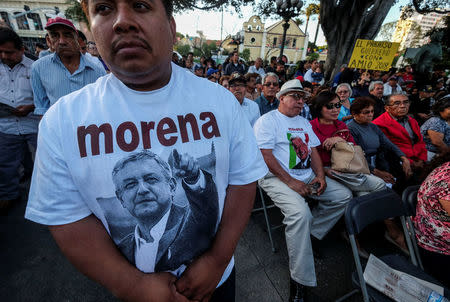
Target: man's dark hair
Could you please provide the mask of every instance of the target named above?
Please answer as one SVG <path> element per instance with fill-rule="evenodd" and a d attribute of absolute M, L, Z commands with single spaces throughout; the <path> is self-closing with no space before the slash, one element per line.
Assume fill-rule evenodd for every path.
<path fill-rule="evenodd" d="M 408 96 L 402 93 L 397 92 L 392 94 L 391 94 L 385 97 L 385 105 L 387 106 L 391 105 L 391 101 L 392 97 L 400 95 L 400 96 L 404 96 L 409 100 Z"/>
<path fill-rule="evenodd" d="M 78 35 L 86 44 L 87 40 L 87 39 L 83 32 L 79 30 L 77 30 Z"/>
<path fill-rule="evenodd" d="M 0 28 L 0 45 L 2 45 L 8 42 L 12 42 L 17 50 L 21 50 L 23 47 L 23 43 L 21 39 L 17 33 L 13 30 L 9 28 Z"/>
<path fill-rule="evenodd" d="M 308 88 L 313 89 L 313 86 L 311 82 L 307 81 L 305 81 L 301 82 L 301 83 L 303 87 L 304 88 Z"/>
<path fill-rule="evenodd" d="M 165 9 L 167 17 L 170 18 L 172 17 L 173 11 L 173 0 L 160 0 L 162 3 Z M 81 2 L 82 8 L 85 14 L 88 18 L 89 20 L 88 5 L 88 1 L 90 0 L 81 0 Z"/>
<path fill-rule="evenodd" d="M 238 54 L 239 55 L 238 51 L 234 50 L 236 51 L 233 51 L 230 55 L 230 57 L 234 56 L 234 54 Z"/>
<path fill-rule="evenodd" d="M 47 48 L 41 43 L 37 42 L 36 44 L 35 42 L 35 47 L 39 47 L 39 48 L 43 49 Z"/>

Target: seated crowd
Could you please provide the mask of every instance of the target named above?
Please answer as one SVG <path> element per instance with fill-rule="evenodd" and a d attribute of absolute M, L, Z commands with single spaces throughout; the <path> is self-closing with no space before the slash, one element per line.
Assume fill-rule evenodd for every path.
<path fill-rule="evenodd" d="M 296 73 L 291 76 L 286 72 L 280 73 L 279 64 L 283 64 L 282 60 L 267 66 L 265 74 L 259 58 L 246 75 L 242 76 L 237 72 L 219 77 L 219 83 L 231 91 L 237 98 L 253 127 L 257 142 L 270 172 L 258 183 L 284 215 L 285 235 L 289 259 L 290 279 L 290 301 L 303 301 L 304 293 L 308 287 L 317 285 L 315 272 L 313 247 L 314 241 L 323 239 L 343 215 L 347 203 L 354 197 L 372 193 L 390 187 L 400 194 L 406 187 L 423 183 L 419 193 L 418 213 L 415 219 L 418 242 L 426 271 L 449 287 L 448 271 L 450 267 L 450 194 L 449 152 L 450 148 L 450 95 L 443 89 L 427 85 L 423 86 L 414 84 L 411 66 L 384 74 L 376 71 L 342 69 L 332 88 L 321 84 L 317 75 L 320 70 L 317 61 L 302 63 Z M 364 164 L 353 171 L 342 168 L 338 151 L 347 146 L 362 150 Z M 387 218 L 385 238 L 407 253 L 404 236 L 396 220 Z M 232 69 L 237 69 L 240 63 L 231 56 Z M 367 252 L 360 246 L 360 256 L 367 257 Z M 255 110 L 252 99 L 259 109 L 258 119 Z M 424 180 L 431 167 L 436 169 Z"/>

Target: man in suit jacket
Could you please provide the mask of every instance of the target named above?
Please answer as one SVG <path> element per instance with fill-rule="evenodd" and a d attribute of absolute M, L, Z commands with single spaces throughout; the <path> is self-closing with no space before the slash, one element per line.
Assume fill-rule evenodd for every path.
<path fill-rule="evenodd" d="M 175 271 L 183 265 L 187 265 L 194 259 L 203 253 L 208 249 L 214 236 L 218 218 L 218 196 L 216 187 L 211 175 L 205 171 L 200 170 L 195 159 L 189 155 L 185 154 L 181 155 L 175 150 L 171 154 L 168 164 L 151 151 L 144 150 L 118 162 L 113 171 L 113 178 L 116 188 L 116 195 L 122 204 L 138 222 L 134 231 L 121 240 L 119 248 L 129 261 L 145 272 Z M 176 181 L 173 175 L 181 177 L 183 186 L 189 205 L 184 207 L 174 203 Z"/>
<path fill-rule="evenodd" d="M 420 128 L 416 120 L 408 116 L 409 107 L 410 103 L 407 96 L 402 94 L 392 94 L 387 99 L 385 108 L 386 112 L 381 115 L 373 121 L 383 132 L 391 142 L 398 146 L 405 155 L 411 161 L 411 167 L 415 170 L 422 167 L 427 158 L 427 153 L 424 141 L 420 131 Z"/>

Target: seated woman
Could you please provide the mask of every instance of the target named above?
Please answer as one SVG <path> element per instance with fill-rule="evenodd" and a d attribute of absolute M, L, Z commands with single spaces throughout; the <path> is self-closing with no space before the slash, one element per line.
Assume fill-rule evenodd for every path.
<path fill-rule="evenodd" d="M 450 287 L 450 186 L 450 153 L 448 152 L 431 160 L 429 166 L 430 170 L 434 168 L 422 184 L 419 190 L 416 215 L 414 221 L 418 243 L 423 264 L 426 271 L 446 286 Z"/>
<path fill-rule="evenodd" d="M 331 151 L 334 145 L 339 142 L 348 142 L 355 143 L 353 138 L 345 123 L 337 120 L 341 106 L 339 98 L 335 93 L 327 91 L 321 91 L 313 100 L 313 110 L 316 118 L 310 122 L 314 131 L 321 143 L 317 148 L 323 164 L 327 176 L 334 179 L 333 173 L 338 174 L 342 172 L 333 171 L 331 168 Z M 366 178 L 361 184 L 357 185 L 343 182 L 339 180 L 342 183 L 358 196 L 370 193 L 379 190 L 383 190 L 386 186 L 383 180 L 371 174 L 365 174 Z"/>
<path fill-rule="evenodd" d="M 398 161 L 402 162 L 403 171 L 406 177 L 410 176 L 412 172 L 411 171 L 410 162 L 402 151 L 386 137 L 383 133 L 372 121 L 374 114 L 374 109 L 375 103 L 370 97 L 359 97 L 351 105 L 350 111 L 354 119 L 347 125 L 357 145 L 361 146 L 365 154 L 371 173 L 384 180 L 386 183 L 395 184 L 394 176 L 389 172 L 389 168 L 382 155 L 388 152 L 396 156 Z"/>
<path fill-rule="evenodd" d="M 450 152 L 450 95 L 446 95 L 433 105 L 432 109 L 434 116 L 427 120 L 421 127 L 421 131 L 426 145 L 427 153 L 427 158 L 429 162 L 436 154 L 442 154 Z"/>
<path fill-rule="evenodd" d="M 353 118 L 350 112 L 350 107 L 354 99 L 352 97 L 351 99 L 352 93 L 353 93 L 350 85 L 346 83 L 343 83 L 338 85 L 336 89 L 336 93 L 339 97 L 342 106 L 339 113 L 338 118 L 339 121 L 342 121 L 347 123 Z"/>

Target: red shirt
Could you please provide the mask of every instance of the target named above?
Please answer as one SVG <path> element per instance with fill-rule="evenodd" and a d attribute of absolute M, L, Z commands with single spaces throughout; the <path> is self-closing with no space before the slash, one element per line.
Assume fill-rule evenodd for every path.
<path fill-rule="evenodd" d="M 319 139 L 321 143 L 321 145 L 317 147 L 318 152 L 322 161 L 324 167 L 331 167 L 331 150 L 329 151 L 322 147 L 324 141 L 328 138 L 336 136 L 339 136 L 345 139 L 349 142 L 356 144 L 352 136 L 349 131 L 344 133 L 346 135 L 339 135 L 334 133 L 339 130 L 343 130 L 347 129 L 348 130 L 347 126 L 344 122 L 337 120 L 332 124 L 322 124 L 318 122 L 318 117 L 310 122 L 313 130 L 316 135 Z"/>

